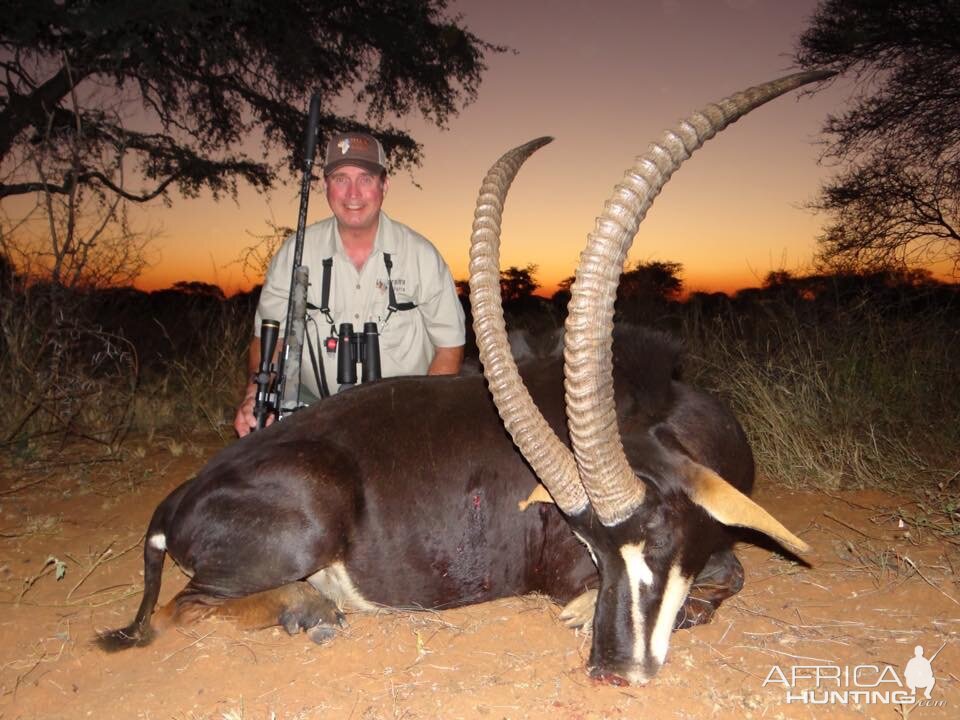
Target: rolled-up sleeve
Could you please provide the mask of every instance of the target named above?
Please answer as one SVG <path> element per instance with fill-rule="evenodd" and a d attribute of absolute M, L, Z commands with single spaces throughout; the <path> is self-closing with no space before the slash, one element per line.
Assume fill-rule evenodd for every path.
<path fill-rule="evenodd" d="M 419 263 L 421 296 L 417 301 L 429 339 L 435 347 L 457 347 L 465 344 L 465 318 L 452 275 L 446 263 L 435 248 L 430 246 L 420 253 Z"/>
<path fill-rule="evenodd" d="M 277 320 L 280 324 L 280 336 L 284 337 L 287 308 L 289 298 L 293 244 L 293 238 L 289 237 L 273 257 L 265 277 L 255 316 L 254 336 L 260 336 L 261 321 L 265 319 Z"/>

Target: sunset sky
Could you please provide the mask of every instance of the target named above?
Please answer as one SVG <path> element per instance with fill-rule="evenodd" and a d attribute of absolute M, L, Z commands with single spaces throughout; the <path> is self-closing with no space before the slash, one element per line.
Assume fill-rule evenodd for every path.
<path fill-rule="evenodd" d="M 708 102 L 794 70 L 789 57 L 816 4 L 813 0 L 637 0 L 630 2 L 517 2 L 462 0 L 451 5 L 479 37 L 515 50 L 492 57 L 477 100 L 441 132 L 418 119 L 401 120 L 424 146 L 423 167 L 394 177 L 383 209 L 431 239 L 447 259 L 456 278 L 465 278 L 473 209 L 481 178 L 505 150 L 542 134 L 557 138 L 525 164 L 511 192 L 504 217 L 502 266 L 538 264 L 537 277 L 547 293 L 574 270 L 579 252 L 602 204 L 633 158 L 666 128 Z M 793 93 L 755 111 L 710 142 L 675 175 L 641 227 L 628 260 L 682 262 L 686 290 L 728 290 L 757 285 L 770 270 L 802 271 L 810 260 L 823 219 L 804 209 L 831 170 L 818 165 L 818 131 L 827 113 L 840 110 L 852 87 L 844 80 L 813 98 Z M 172 209 L 158 204 L 140 212 L 139 225 L 159 232 L 152 254 L 153 264 L 138 285 L 151 290 L 183 279 L 218 283 L 229 292 L 251 284 L 235 261 L 254 236 L 269 232 L 268 222 L 294 227 L 297 216 L 299 181 L 264 196 L 244 187 L 236 200 L 175 200 Z M 323 195 L 316 188 L 309 201 L 311 221 L 329 214 Z"/>

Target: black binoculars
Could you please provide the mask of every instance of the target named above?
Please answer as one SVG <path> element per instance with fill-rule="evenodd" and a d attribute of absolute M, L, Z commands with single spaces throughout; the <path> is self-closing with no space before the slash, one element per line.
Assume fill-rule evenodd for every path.
<path fill-rule="evenodd" d="M 341 390 L 351 387 L 357 383 L 357 363 L 361 365 L 361 377 L 363 382 L 381 379 L 381 370 L 378 328 L 376 322 L 365 322 L 362 334 L 355 334 L 351 323 L 343 323 L 339 325 L 337 348 L 337 380 Z"/>

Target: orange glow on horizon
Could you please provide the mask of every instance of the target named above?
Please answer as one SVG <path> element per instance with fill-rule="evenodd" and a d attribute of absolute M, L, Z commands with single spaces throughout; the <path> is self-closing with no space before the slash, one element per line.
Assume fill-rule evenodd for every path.
<path fill-rule="evenodd" d="M 137 289 L 147 292 L 169 289 L 177 282 L 186 281 L 198 281 L 218 286 L 226 297 L 249 291 L 258 284 L 242 277 L 232 277 L 225 283 L 223 278 L 191 274 L 188 268 L 179 269 L 170 265 L 164 265 L 162 270 L 149 273 L 135 283 Z M 696 292 L 721 292 L 730 295 L 741 289 L 759 287 L 763 279 L 744 272 L 741 276 L 719 277 L 708 275 L 692 275 L 682 272 L 679 276 L 683 282 L 683 297 Z M 556 293 L 560 282 L 572 274 L 572 271 L 561 276 L 544 277 L 539 271 L 534 277 L 540 286 L 534 294 L 547 298 Z M 450 268 L 456 280 L 466 280 L 468 273 L 465 266 L 458 272 L 456 268 Z"/>
<path fill-rule="evenodd" d="M 681 117 L 726 95 L 790 72 L 790 52 L 817 5 L 816 0 L 781 3 L 610 3 L 618 22 L 600 21 L 595 5 L 555 2 L 546 14 L 538 4 L 513 4 L 507 24 L 497 3 L 457 0 L 450 6 L 478 36 L 516 51 L 491 56 L 478 97 L 441 131 L 414 116 L 398 120 L 423 146 L 423 167 L 391 177 L 384 210 L 432 240 L 458 279 L 466 278 L 471 224 L 480 181 L 500 154 L 534 137 L 549 135 L 557 138 L 526 162 L 511 189 L 504 213 L 500 267 L 538 265 L 535 277 L 547 296 L 575 270 L 581 249 L 606 198 L 634 157 Z M 842 80 L 810 97 L 793 91 L 748 115 L 704 146 L 676 174 L 642 223 L 627 262 L 659 260 L 681 263 L 685 291 L 729 292 L 760 285 L 769 271 L 807 272 L 824 219 L 803 209 L 833 170 L 818 165 L 817 139 L 826 116 L 842 111 L 852 87 Z M 299 202 L 297 179 L 266 197 L 242 186 L 235 200 L 173 200 L 173 207 L 142 208 L 143 229 L 157 232 L 159 257 L 136 284 L 142 289 L 161 289 L 185 279 L 217 284 L 229 295 L 260 282 L 244 275 L 237 258 L 272 226 L 294 226 Z M 322 194 L 314 187 L 308 215 L 312 222 L 329 214 Z"/>

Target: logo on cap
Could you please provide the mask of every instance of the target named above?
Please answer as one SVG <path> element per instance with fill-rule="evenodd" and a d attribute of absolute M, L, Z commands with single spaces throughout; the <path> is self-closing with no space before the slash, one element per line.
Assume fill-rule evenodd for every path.
<path fill-rule="evenodd" d="M 341 151 L 341 154 L 345 154 L 349 151 L 351 143 L 349 138 L 345 138 L 337 144 Z"/>

